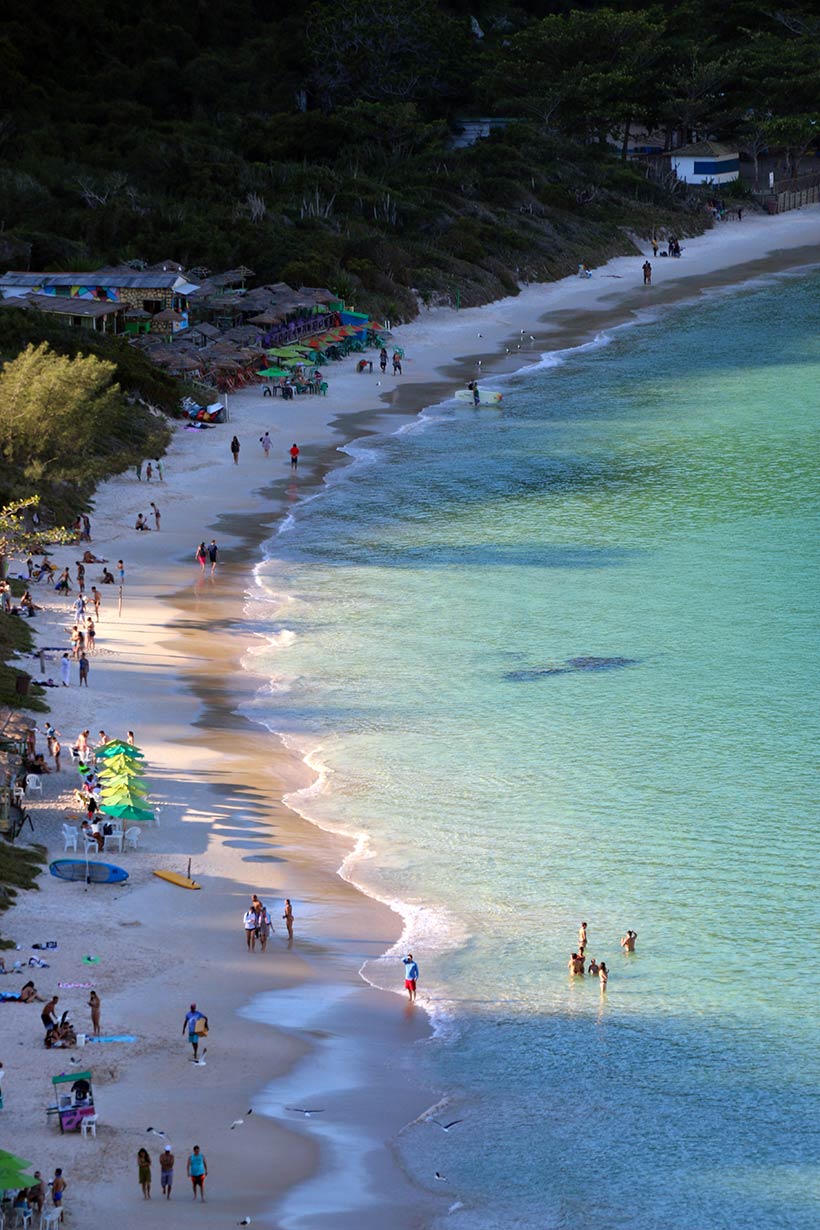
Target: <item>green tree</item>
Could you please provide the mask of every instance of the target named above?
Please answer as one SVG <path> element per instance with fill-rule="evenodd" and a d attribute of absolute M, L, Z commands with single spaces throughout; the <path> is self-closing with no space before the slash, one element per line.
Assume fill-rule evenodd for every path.
<path fill-rule="evenodd" d="M 663 21 L 656 13 L 620 12 L 605 7 L 594 11 L 572 11 L 565 16 L 551 15 L 512 37 L 500 58 L 483 77 L 486 96 L 501 97 L 510 108 L 537 120 L 546 130 L 555 129 L 580 138 L 604 141 L 611 132 L 627 129 L 634 118 L 641 117 L 654 107 L 653 86 L 657 67 L 663 52 Z"/>
<path fill-rule="evenodd" d="M 91 355 L 78 355 L 72 358 L 54 353 L 45 342 L 37 346 L 30 345 L 15 359 L 5 364 L 0 373 L 0 450 L 8 465 L 16 469 L 30 482 L 48 481 L 76 483 L 97 477 L 102 471 L 98 462 L 112 451 L 109 440 L 124 415 L 123 401 L 118 385 L 112 383 L 116 365 Z"/>
<path fill-rule="evenodd" d="M 50 545 L 74 541 L 74 532 L 64 528 L 55 528 L 44 530 L 29 524 L 26 515 L 29 511 L 33 513 L 39 508 L 40 496 L 33 496 L 14 501 L 0 508 L 0 575 L 5 576 L 7 559 L 42 552 Z"/>

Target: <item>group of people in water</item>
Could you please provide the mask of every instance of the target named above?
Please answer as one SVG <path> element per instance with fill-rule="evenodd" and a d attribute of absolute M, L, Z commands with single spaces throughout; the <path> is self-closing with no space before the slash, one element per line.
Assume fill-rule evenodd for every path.
<path fill-rule="evenodd" d="M 602 991 L 606 991 L 609 975 L 608 967 L 604 961 L 598 963 L 593 956 L 587 959 L 585 955 L 588 941 L 587 934 L 588 922 L 582 921 L 579 928 L 578 945 L 577 951 L 573 952 L 568 962 L 568 967 L 571 975 L 589 975 L 598 977 Z M 621 948 L 628 953 L 634 953 L 637 937 L 637 933 L 630 928 L 620 942 Z"/>

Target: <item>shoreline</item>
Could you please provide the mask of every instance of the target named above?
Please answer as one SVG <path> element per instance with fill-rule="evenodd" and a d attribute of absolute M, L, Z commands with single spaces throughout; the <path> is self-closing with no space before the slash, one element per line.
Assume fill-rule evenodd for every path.
<path fill-rule="evenodd" d="M 95 500 L 93 549 L 127 559 L 126 605 L 113 640 L 105 606 L 88 697 L 74 687 L 47 695 L 66 747 L 84 725 L 121 734 L 133 727 L 146 752 L 148 781 L 163 807 L 161 827 L 143 832 L 140 851 L 114 860 L 132 870 L 132 881 L 113 898 L 44 877 L 42 894 L 28 894 L 7 917 L 7 928 L 22 944 L 41 939 L 43 898 L 60 922 L 87 928 L 80 937 L 62 938 L 52 968 L 60 979 L 83 950 L 89 918 L 104 931 L 115 906 L 144 927 L 103 937 L 127 953 L 128 969 L 106 972 L 103 1012 L 129 1022 L 145 1044 L 116 1055 L 117 1073 L 98 1091 L 105 1156 L 116 1180 L 146 1138 L 129 1126 L 137 1106 L 170 1132 L 179 1155 L 189 1120 L 180 1113 L 179 1092 L 194 1107 L 217 1194 L 196 1219 L 223 1225 L 227 1211 L 263 1218 L 274 1197 L 270 1184 L 287 1191 L 285 1225 L 363 1224 L 383 1224 L 383 1209 L 395 1225 L 420 1226 L 442 1206 L 385 1159 L 363 1167 L 344 1193 L 327 1170 L 333 1151 L 360 1145 L 367 1156 L 441 1096 L 434 1091 L 399 1090 L 392 1065 L 396 1051 L 428 1036 L 419 1013 L 409 1022 L 398 1000 L 363 985 L 355 964 L 399 940 L 398 917 L 339 874 L 351 843 L 290 811 L 281 796 L 311 782 L 305 763 L 237 708 L 256 694 L 261 679 L 242 666 L 264 628 L 245 616 L 250 570 L 289 504 L 318 492 L 328 472 L 350 462 L 339 446 L 409 421 L 481 364 L 487 376 L 521 369 L 523 353 L 502 354 L 538 303 L 573 300 L 529 353 L 530 360 L 580 332 L 586 338 L 607 323 L 723 286 L 796 267 L 810 249 L 798 242 L 722 270 L 693 268 L 718 256 L 713 239 L 736 233 L 803 236 L 820 230 L 820 210 L 723 226 L 686 246 L 696 254 L 669 263 L 649 303 L 640 286 L 611 287 L 573 279 L 523 291 L 520 297 L 460 313 L 440 308 L 394 333 L 409 355 L 403 384 L 375 395 L 376 375 L 357 376 L 348 364 L 333 376 L 330 398 L 283 404 L 251 389 L 230 398 L 231 423 L 211 434 L 177 431 L 166 461 L 166 483 L 140 490 L 132 472 L 103 485 Z M 32 1093 L 23 1113 L 17 1036 L 8 1040 L 5 1127 L 15 1129 L 15 1153 L 52 1157 L 60 1140 L 69 1144 L 62 1161 L 34 1160 L 39 1168 L 63 1164 L 78 1177 L 92 1146 L 28 1124 L 46 1098 L 42 1069 L 60 1071 L 59 1051 L 30 1066 Z M 272 1079 L 296 1090 L 304 1057 L 327 1053 L 327 1078 L 364 1053 L 367 1059 L 355 1091 L 334 1094 L 332 1120 L 304 1119 L 283 1112 Z M 295 949 L 287 950 L 277 929 L 268 963 L 248 967 L 240 931 L 243 902 L 255 888 L 266 902 L 291 895 L 297 915 Z M 187 1003 L 182 981 L 212 1019 L 210 1066 L 196 1070 L 172 1043 Z M 193 547 L 206 534 L 228 544 L 215 584 L 194 577 Z M 191 851 L 202 894 L 184 894 L 151 878 L 151 865 L 179 866 Z M 76 1178 L 68 1203 L 83 1215 L 108 1209 L 106 1184 Z M 160 535 L 135 535 L 130 525 L 152 497 L 163 510 L 163 560 L 155 558 Z M 272 987 L 287 1017 L 274 1034 L 247 1014 Z M 248 1108 L 236 1104 L 238 1093 L 278 1114 L 230 1135 L 225 1124 Z M 285 469 L 284 453 L 295 435 L 311 468 L 293 483 Z M 121 1225 L 152 1225 L 154 1206 L 128 1200 L 120 1209 Z M 254 430 L 271 428 L 281 466 L 254 453 Z M 316 1191 L 320 1166 L 336 1201 L 351 1206 L 334 1216 Z M 233 430 L 243 437 L 243 457 L 234 475 L 227 442 Z M 157 1022 L 171 1043 L 171 1057 L 156 1056 Z M 219 1034 L 231 1029 L 241 1054 L 223 1052 Z M 597 274 L 619 267 L 639 268 L 638 258 L 617 258 Z M 177 1173 L 178 1218 L 191 1203 Z M 156 944 L 174 953 L 168 967 L 158 971 Z M 373 1122 L 374 1098 L 383 1110 L 388 1089 L 391 1115 Z M 470 349 L 478 331 L 499 353 Z M 56 644 L 41 615 L 35 624 L 46 643 Z M 382 404 L 357 410 L 362 391 Z M 44 780 L 46 801 L 54 802 L 54 775 Z M 225 510 L 215 517 L 209 484 Z M 41 804 L 32 810 L 41 840 Z M 311 1017 L 310 1003 L 331 999 Z M 76 559 L 74 549 L 61 549 L 58 558 Z"/>

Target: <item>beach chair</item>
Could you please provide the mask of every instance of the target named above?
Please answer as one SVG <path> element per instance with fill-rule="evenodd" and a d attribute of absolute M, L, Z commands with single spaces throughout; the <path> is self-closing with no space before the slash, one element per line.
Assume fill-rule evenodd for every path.
<path fill-rule="evenodd" d="M 124 843 L 125 847 L 135 850 L 137 849 L 142 830 L 137 826 L 132 826 L 125 830 L 124 837 Z"/>
<path fill-rule="evenodd" d="M 41 1215 L 39 1226 L 39 1230 L 59 1230 L 61 1222 L 62 1213 L 61 1208 L 53 1208 L 48 1211 L 44 1209 Z"/>
<path fill-rule="evenodd" d="M 71 826 L 63 824 L 62 829 L 64 844 L 64 852 L 71 850 L 77 853 L 78 847 L 78 830 Z"/>
<path fill-rule="evenodd" d="M 84 841 L 84 851 L 85 855 L 92 853 L 97 854 L 99 851 L 96 839 L 92 837 L 86 837 Z"/>
<path fill-rule="evenodd" d="M 32 773 L 27 775 L 26 780 L 26 785 L 27 793 L 32 793 L 39 792 L 42 796 L 42 784 L 40 776 Z"/>
<path fill-rule="evenodd" d="M 97 1113 L 93 1115 L 86 1116 L 81 1119 L 81 1136 L 84 1140 L 90 1133 L 96 1140 L 96 1134 L 98 1119 Z"/>

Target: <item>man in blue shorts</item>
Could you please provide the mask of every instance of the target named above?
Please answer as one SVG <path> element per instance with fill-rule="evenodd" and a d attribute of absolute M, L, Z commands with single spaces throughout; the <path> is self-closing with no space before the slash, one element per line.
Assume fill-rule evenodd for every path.
<path fill-rule="evenodd" d="M 182 1033 L 188 1032 L 188 1040 L 192 1047 L 194 1061 L 198 1060 L 198 1047 L 200 1038 L 207 1035 L 208 1027 L 208 1018 L 198 1011 L 196 1004 L 192 1003 L 189 1010 L 185 1015 Z M 203 1022 L 202 1026 L 198 1022 Z"/>

